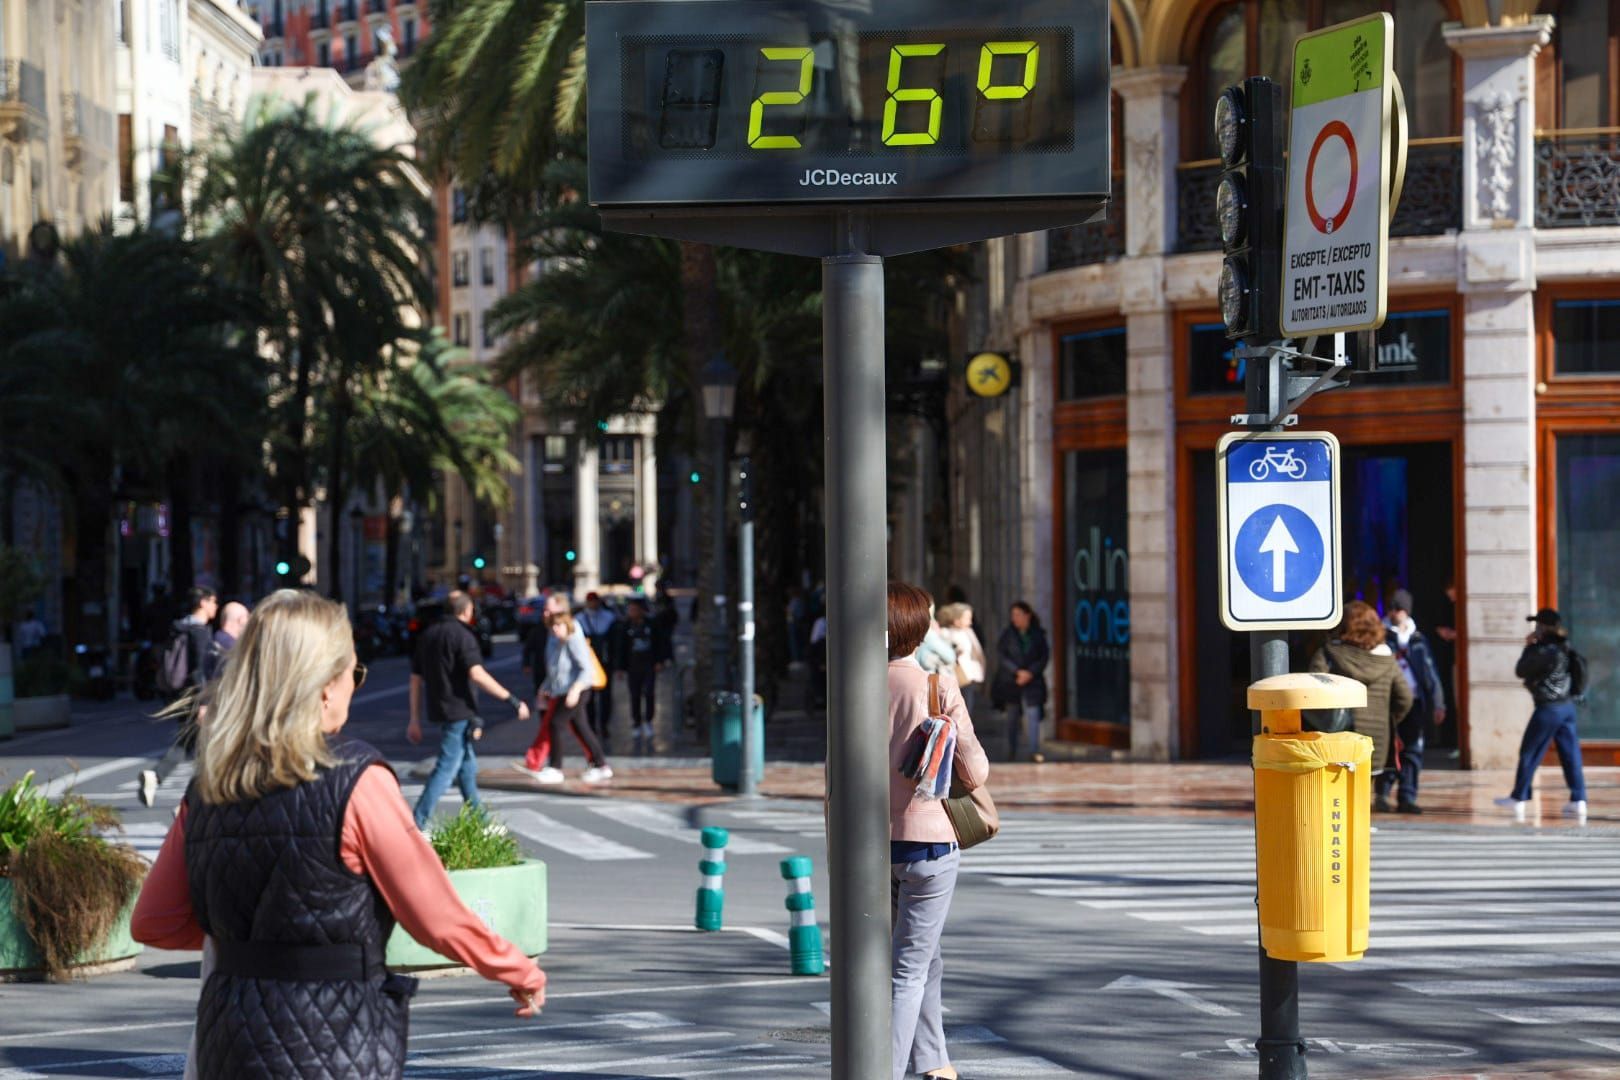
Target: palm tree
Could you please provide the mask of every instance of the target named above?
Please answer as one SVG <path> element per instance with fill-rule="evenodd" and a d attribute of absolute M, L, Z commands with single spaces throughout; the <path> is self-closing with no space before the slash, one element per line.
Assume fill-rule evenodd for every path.
<path fill-rule="evenodd" d="M 343 508 L 346 421 L 357 409 L 357 394 L 370 378 L 400 362 L 401 346 L 417 333 L 419 314 L 431 307 L 431 284 L 420 247 L 432 213 L 426 190 L 404 148 L 378 146 L 371 134 L 349 123 L 326 122 L 316 116 L 313 99 L 295 105 L 260 98 L 251 103 L 242 130 L 200 157 L 194 212 L 214 264 L 227 279 L 258 297 L 266 316 L 262 331 L 271 361 L 271 402 L 279 417 L 271 455 L 283 505 L 293 521 L 313 495 L 314 415 L 330 412 L 332 433 L 327 477 L 334 536 Z M 341 575 L 341 558 L 333 543 L 329 585 L 336 591 Z"/>
<path fill-rule="evenodd" d="M 7 303 L 0 305 L 0 330 L 7 370 L 32 372 L 39 384 L 55 383 L 68 392 L 37 403 L 44 413 L 31 419 L 50 428 L 46 441 L 60 470 L 57 478 L 74 499 L 72 526 L 79 558 L 73 585 L 85 599 L 101 596 L 101 572 L 107 575 L 108 598 L 116 612 L 116 582 L 109 557 L 114 493 L 124 489 L 166 493 L 173 514 L 169 526 L 177 534 L 175 574 L 190 576 L 190 491 L 175 463 L 198 459 L 249 461 L 262 445 L 263 376 L 245 327 L 252 305 L 209 275 L 194 246 L 184 240 L 138 228 L 122 236 L 104 224 L 65 245 L 60 270 L 21 269 L 9 282 Z"/>
<path fill-rule="evenodd" d="M 519 408 L 501 388 L 491 382 L 487 370 L 469 365 L 465 351 L 452 347 L 437 327 L 414 360 L 377 379 L 357 401 L 348 432 L 349 473 L 362 488 L 379 493 L 389 506 L 385 578 L 391 591 L 396 581 L 401 511 L 406 499 L 415 499 L 431 510 L 436 496 L 435 476 L 443 471 L 456 471 L 476 499 L 490 506 L 505 508 L 513 498 L 507 477 L 519 467 L 510 449 L 511 434 L 521 414 Z"/>

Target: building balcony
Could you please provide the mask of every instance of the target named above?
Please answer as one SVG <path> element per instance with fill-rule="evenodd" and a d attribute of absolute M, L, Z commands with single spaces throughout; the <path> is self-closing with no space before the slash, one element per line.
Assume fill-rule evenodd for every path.
<path fill-rule="evenodd" d="M 1108 261 L 1123 255 L 1125 248 L 1126 191 L 1124 177 L 1116 173 L 1112 181 L 1113 196 L 1104 220 L 1050 230 L 1048 234 L 1047 269 L 1056 270 Z"/>
<path fill-rule="evenodd" d="M 1620 225 L 1620 129 L 1606 128 L 1547 132 L 1536 136 L 1536 226 L 1541 229 Z"/>
<path fill-rule="evenodd" d="M 114 119 L 110 111 L 95 104 L 76 92 L 65 92 L 61 96 L 65 158 L 70 169 L 77 169 L 86 155 L 109 160 L 115 148 Z"/>
<path fill-rule="evenodd" d="M 312 30 L 325 30 L 330 28 L 331 24 L 331 16 L 328 10 L 322 9 L 316 11 L 311 15 L 310 24 Z"/>
<path fill-rule="evenodd" d="M 1402 196 L 1390 225 L 1390 237 L 1437 235 L 1461 229 L 1462 183 L 1461 139 L 1455 137 L 1413 140 L 1409 147 L 1407 172 Z M 1219 251 L 1222 247 L 1215 215 L 1215 196 L 1221 173 L 1219 162 L 1211 160 L 1188 163 L 1178 167 L 1177 202 L 1177 252 Z"/>
<path fill-rule="evenodd" d="M 42 129 L 46 115 L 46 102 L 45 73 L 41 68 L 25 60 L 14 58 L 0 59 L 0 134 L 17 141 L 26 140 L 35 130 Z"/>

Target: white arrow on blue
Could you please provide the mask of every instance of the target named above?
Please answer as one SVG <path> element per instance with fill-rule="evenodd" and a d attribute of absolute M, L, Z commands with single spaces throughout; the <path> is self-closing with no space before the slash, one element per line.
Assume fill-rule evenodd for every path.
<path fill-rule="evenodd" d="M 1286 591 L 1286 555 L 1290 553 L 1298 554 L 1300 550 L 1295 540 L 1283 521 L 1282 516 L 1278 514 L 1258 549 L 1261 554 L 1269 552 L 1272 556 L 1272 591 L 1280 593 Z"/>

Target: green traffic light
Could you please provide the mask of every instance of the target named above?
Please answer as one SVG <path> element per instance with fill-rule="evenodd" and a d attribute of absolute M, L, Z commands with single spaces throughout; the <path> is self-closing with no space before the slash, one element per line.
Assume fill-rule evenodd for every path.
<path fill-rule="evenodd" d="M 275 565 L 275 571 L 278 576 L 285 576 L 290 573 L 291 567 L 289 563 L 284 561 L 278 561 Z"/>
<path fill-rule="evenodd" d="M 483 569 L 486 565 L 486 560 L 482 555 L 473 557 L 472 564 L 475 569 Z"/>
<path fill-rule="evenodd" d="M 577 555 L 573 549 L 570 549 L 565 552 L 565 560 L 571 563 L 576 561 Z"/>
<path fill-rule="evenodd" d="M 690 482 L 695 485 L 701 482 L 701 473 L 695 470 L 690 473 Z"/>

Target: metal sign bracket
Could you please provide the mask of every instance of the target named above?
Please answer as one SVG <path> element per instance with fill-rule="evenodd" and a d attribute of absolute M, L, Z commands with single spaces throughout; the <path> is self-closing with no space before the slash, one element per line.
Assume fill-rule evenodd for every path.
<path fill-rule="evenodd" d="M 1303 349 L 1296 349 L 1289 339 L 1256 346 L 1240 346 L 1234 352 L 1235 356 L 1248 362 L 1260 361 L 1262 365 L 1255 371 L 1258 381 L 1259 403 L 1251 394 L 1250 408 L 1258 406 L 1265 411 L 1232 415 L 1232 425 L 1260 429 L 1273 429 L 1298 425 L 1297 411 L 1305 402 L 1320 392 L 1346 387 L 1349 381 L 1345 375 L 1350 364 L 1346 349 L 1346 334 L 1334 334 L 1334 356 L 1329 360 L 1313 354 L 1318 338 L 1306 339 Z M 1296 370 L 1296 364 L 1311 368 L 1303 373 Z"/>

